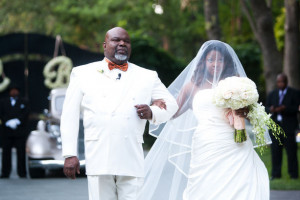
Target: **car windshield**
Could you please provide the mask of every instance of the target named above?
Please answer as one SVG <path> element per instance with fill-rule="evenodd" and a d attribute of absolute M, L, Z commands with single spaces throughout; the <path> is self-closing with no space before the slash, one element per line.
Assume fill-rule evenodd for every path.
<path fill-rule="evenodd" d="M 55 99 L 55 109 L 57 112 L 61 114 L 63 106 L 63 104 L 65 97 L 64 95 L 60 96 L 57 96 Z"/>

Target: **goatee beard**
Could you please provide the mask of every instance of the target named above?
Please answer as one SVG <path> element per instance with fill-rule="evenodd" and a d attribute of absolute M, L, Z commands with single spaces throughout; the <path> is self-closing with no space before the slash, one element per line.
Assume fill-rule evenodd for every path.
<path fill-rule="evenodd" d="M 127 60 L 128 56 L 127 55 L 123 55 L 121 54 L 115 53 L 115 58 L 120 61 L 124 61 Z"/>

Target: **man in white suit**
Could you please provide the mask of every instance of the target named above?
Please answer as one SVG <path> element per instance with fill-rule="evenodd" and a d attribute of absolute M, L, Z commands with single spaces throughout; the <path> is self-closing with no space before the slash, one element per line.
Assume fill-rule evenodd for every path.
<path fill-rule="evenodd" d="M 143 134 L 147 119 L 150 123 L 159 124 L 165 122 L 171 118 L 178 108 L 176 101 L 159 79 L 156 72 L 145 69 L 128 62 L 131 51 L 130 37 L 125 29 L 119 27 L 115 27 L 107 32 L 103 45 L 105 58 L 101 61 L 73 68 L 71 75 L 70 83 L 66 95 L 61 120 L 61 129 L 63 153 L 65 159 L 64 172 L 67 177 L 74 179 L 79 171 L 79 162 L 77 156 L 77 142 L 80 112 L 82 111 L 85 135 L 84 137 L 85 143 L 86 173 L 88 178 L 89 200 L 136 200 L 139 190 L 143 184 L 144 168 L 144 158 L 142 146 L 143 140 Z M 164 108 L 160 107 L 154 105 L 150 106 L 153 101 L 159 99 L 164 102 Z"/>

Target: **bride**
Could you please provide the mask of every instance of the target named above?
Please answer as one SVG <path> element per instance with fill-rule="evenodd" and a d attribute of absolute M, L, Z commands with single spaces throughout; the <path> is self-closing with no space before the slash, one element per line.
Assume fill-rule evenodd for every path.
<path fill-rule="evenodd" d="M 220 80 L 232 76 L 246 77 L 245 72 L 235 52 L 228 44 L 213 39 L 203 44 L 197 55 L 171 85 L 168 89 L 177 99 L 179 110 L 170 121 L 159 127 L 150 126 L 150 134 L 158 138 L 145 158 L 145 181 L 138 200 L 236 200 L 269 200 L 269 181 L 267 169 L 255 151 L 253 142 L 249 139 L 242 143 L 234 143 L 234 129 L 225 116 L 226 110 L 215 106 L 212 102 L 214 89 Z M 245 109 L 239 109 L 239 115 L 245 117 L 244 113 Z M 158 105 L 164 102 L 157 102 Z"/>

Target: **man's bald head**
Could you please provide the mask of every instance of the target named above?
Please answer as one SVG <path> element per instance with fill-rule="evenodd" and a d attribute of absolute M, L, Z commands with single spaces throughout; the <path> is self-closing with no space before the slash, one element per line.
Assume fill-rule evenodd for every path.
<path fill-rule="evenodd" d="M 121 27 L 115 27 L 107 31 L 105 37 L 105 41 L 110 37 L 114 35 L 122 32 L 123 33 L 127 34 L 129 38 L 129 35 L 125 29 Z"/>
<path fill-rule="evenodd" d="M 131 53 L 131 44 L 129 35 L 126 30 L 120 27 L 116 27 L 107 31 L 105 38 L 105 40 L 103 44 L 104 52 L 105 57 L 117 64 L 122 64 L 128 61 L 129 58 Z"/>

